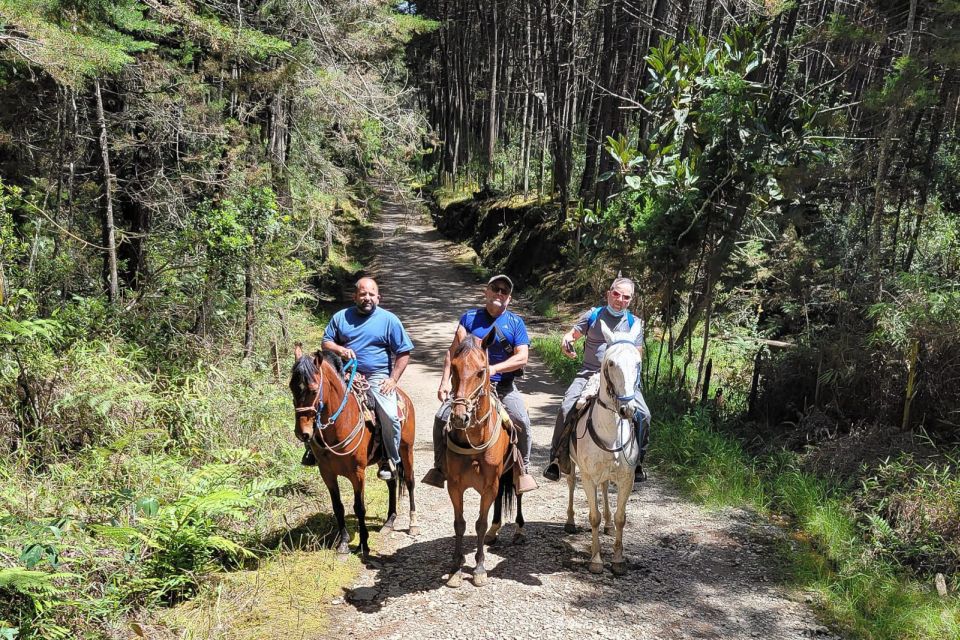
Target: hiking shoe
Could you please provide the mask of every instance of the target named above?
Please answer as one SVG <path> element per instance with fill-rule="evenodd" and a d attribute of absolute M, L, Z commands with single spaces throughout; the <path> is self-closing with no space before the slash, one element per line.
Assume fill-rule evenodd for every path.
<path fill-rule="evenodd" d="M 310 447 L 307 445 L 305 451 L 301 459 L 301 465 L 306 466 L 316 466 L 317 461 Z"/>
<path fill-rule="evenodd" d="M 640 464 L 638 464 L 635 469 L 635 473 L 634 482 L 639 483 L 647 480 L 647 475 Z"/>
<path fill-rule="evenodd" d="M 543 476 L 547 479 L 551 481 L 558 481 L 560 477 L 560 472 L 559 465 L 557 461 L 552 461 L 543 471 Z"/>
<path fill-rule="evenodd" d="M 520 475 L 518 481 L 516 489 L 516 494 L 521 495 L 530 491 L 536 490 L 538 486 L 533 476 L 527 473 L 525 473 Z"/>
<path fill-rule="evenodd" d="M 421 481 L 423 483 L 438 488 L 444 488 L 445 484 L 445 477 L 442 471 L 436 468 L 431 468 L 426 474 Z"/>

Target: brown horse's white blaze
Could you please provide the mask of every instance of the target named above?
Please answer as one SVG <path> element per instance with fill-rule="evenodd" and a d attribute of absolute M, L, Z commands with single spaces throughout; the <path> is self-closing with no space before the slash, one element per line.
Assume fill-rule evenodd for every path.
<path fill-rule="evenodd" d="M 298 343 L 294 352 L 295 359 L 289 386 L 293 397 L 295 412 L 295 436 L 302 442 L 308 443 L 317 461 L 318 469 L 329 492 L 338 526 L 338 553 L 349 553 L 349 534 L 346 527 L 344 507 L 336 477 L 345 476 L 351 483 L 354 495 L 354 512 L 358 522 L 359 550 L 364 557 L 369 556 L 369 548 L 364 499 L 366 467 L 378 461 L 372 454 L 372 433 L 364 426 L 360 402 L 347 388 L 334 366 L 318 352 L 305 356 Z M 401 433 L 399 476 L 409 495 L 410 505 L 409 534 L 419 534 L 414 495 L 413 445 L 415 436 L 415 413 L 409 397 L 398 387 L 397 392 L 405 403 L 407 409 Z M 387 518 L 383 528 L 392 531 L 396 517 L 397 479 L 388 481 L 389 499 Z"/>
<path fill-rule="evenodd" d="M 504 474 L 510 452 L 510 436 L 501 423 L 499 413 L 494 407 L 486 350 L 495 338 L 495 332 L 491 330 L 479 345 L 474 337 L 468 336 L 455 349 L 451 357 L 452 403 L 445 463 L 448 490 L 454 510 L 455 546 L 453 556 L 453 564 L 447 584 L 453 588 L 462 585 L 463 539 L 466 527 L 463 512 L 463 496 L 466 488 L 474 488 L 481 496 L 479 516 L 475 525 L 477 536 L 476 566 L 473 573 L 475 586 L 485 585 L 487 573 L 484 564 L 484 543 L 490 541 L 488 534 L 488 512 L 495 502 L 494 528 L 499 530 L 502 505 L 506 502 L 509 509 L 514 493 L 512 471 Z M 518 533 L 514 541 L 523 542 L 521 496 L 516 496 Z"/>

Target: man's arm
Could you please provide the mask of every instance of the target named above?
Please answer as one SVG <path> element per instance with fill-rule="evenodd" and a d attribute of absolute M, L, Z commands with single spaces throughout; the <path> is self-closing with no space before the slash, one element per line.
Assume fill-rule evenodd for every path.
<path fill-rule="evenodd" d="M 337 354 L 341 359 L 346 360 L 356 359 L 356 355 L 354 351 L 348 347 L 344 347 L 331 340 L 324 340 L 322 343 L 322 349 L 330 351 Z"/>
<path fill-rule="evenodd" d="M 514 349 L 514 353 L 507 359 L 500 363 L 489 367 L 491 376 L 497 373 L 505 373 L 518 370 L 525 366 L 528 360 L 529 350 L 528 345 L 519 345 Z"/>
<path fill-rule="evenodd" d="M 400 379 L 410 359 L 410 351 L 397 354 L 390 376 L 382 381 L 380 388 L 381 393 L 388 394 L 396 390 Z"/>
<path fill-rule="evenodd" d="M 458 326 L 450 346 L 445 354 L 443 369 L 440 383 L 437 394 L 438 398 L 441 402 L 445 401 L 452 388 L 450 379 L 451 373 L 451 366 L 452 352 L 456 347 L 466 336 L 466 330 L 461 323 Z"/>

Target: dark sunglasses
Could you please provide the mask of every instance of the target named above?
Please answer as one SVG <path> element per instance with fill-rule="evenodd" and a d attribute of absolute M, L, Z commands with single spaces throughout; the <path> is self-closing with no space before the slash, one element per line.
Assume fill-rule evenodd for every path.
<path fill-rule="evenodd" d="M 510 295 L 511 291 L 509 288 L 501 286 L 495 285 L 490 285 L 489 288 L 494 294 Z"/>

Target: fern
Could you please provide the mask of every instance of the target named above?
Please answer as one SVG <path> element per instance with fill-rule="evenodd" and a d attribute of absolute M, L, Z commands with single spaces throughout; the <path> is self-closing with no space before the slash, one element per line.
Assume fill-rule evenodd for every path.
<path fill-rule="evenodd" d="M 67 573 L 48 573 L 26 569 L 19 567 L 0 569 L 0 589 L 4 589 L 30 597 L 42 596 L 51 597 L 63 593 L 62 589 L 54 583 L 55 580 L 75 577 L 75 574 Z"/>

